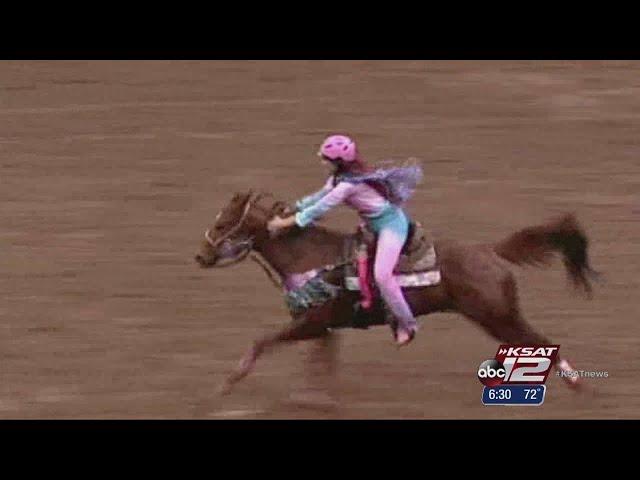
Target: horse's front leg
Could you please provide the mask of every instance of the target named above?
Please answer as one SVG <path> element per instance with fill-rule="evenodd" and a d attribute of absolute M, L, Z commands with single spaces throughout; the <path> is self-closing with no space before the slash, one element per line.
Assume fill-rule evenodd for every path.
<path fill-rule="evenodd" d="M 302 319 L 295 321 L 278 332 L 266 335 L 254 342 L 250 348 L 241 360 L 236 370 L 228 377 L 220 388 L 219 392 L 222 396 L 230 393 L 234 385 L 248 375 L 253 369 L 258 358 L 266 351 L 282 343 L 301 340 L 305 340 L 317 338 L 326 334 L 326 325 L 322 315 L 319 319 L 317 315 L 307 315 Z"/>

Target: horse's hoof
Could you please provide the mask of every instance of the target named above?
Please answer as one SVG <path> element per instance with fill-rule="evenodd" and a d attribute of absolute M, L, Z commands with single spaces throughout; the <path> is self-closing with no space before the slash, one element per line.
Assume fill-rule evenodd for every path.
<path fill-rule="evenodd" d="M 565 379 L 568 386 L 572 391 L 576 391 L 577 392 L 582 390 L 584 385 L 583 384 L 580 380 L 576 379 Z"/>
<path fill-rule="evenodd" d="M 556 368 L 561 373 L 558 373 L 562 375 L 562 379 L 568 387 L 574 391 L 580 391 L 583 387 L 583 383 L 577 374 L 577 372 L 572 366 L 566 359 L 562 359 L 558 364 Z"/>
<path fill-rule="evenodd" d="M 327 393 L 314 391 L 306 391 L 302 392 L 297 392 L 290 395 L 287 403 L 294 406 L 299 407 L 323 410 L 334 410 L 339 407 L 339 403 Z"/>
<path fill-rule="evenodd" d="M 225 396 L 230 394 L 232 389 L 232 385 L 230 383 L 226 382 L 224 384 L 219 387 L 217 392 L 219 397 L 220 396 Z"/>

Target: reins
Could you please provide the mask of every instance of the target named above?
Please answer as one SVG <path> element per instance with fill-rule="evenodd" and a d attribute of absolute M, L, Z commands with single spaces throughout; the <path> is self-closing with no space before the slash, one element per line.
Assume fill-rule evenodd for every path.
<path fill-rule="evenodd" d="M 210 229 L 207 229 L 204 234 L 206 240 L 213 249 L 217 248 L 223 242 L 227 240 L 242 227 L 246 219 L 251 208 L 256 205 L 259 200 L 268 196 L 274 196 L 269 193 L 260 193 L 253 199 L 248 200 L 245 206 L 241 217 L 237 224 L 221 237 L 214 242 L 210 235 Z M 284 285 L 281 279 L 276 278 L 270 267 L 257 255 L 251 252 L 253 241 L 253 236 L 244 241 L 248 246 L 247 252 L 225 266 L 229 266 L 241 262 L 251 253 L 250 258 L 262 268 L 274 286 L 279 289 L 283 289 Z M 218 219 L 221 214 L 218 214 Z M 278 204 L 276 203 L 274 207 Z"/>
<path fill-rule="evenodd" d="M 210 236 L 210 229 L 206 229 L 204 236 L 208 243 L 215 249 L 221 243 L 227 239 L 241 228 L 246 218 L 253 203 L 251 200 L 248 200 L 243 212 L 241 218 L 237 224 L 226 233 L 214 242 Z"/>

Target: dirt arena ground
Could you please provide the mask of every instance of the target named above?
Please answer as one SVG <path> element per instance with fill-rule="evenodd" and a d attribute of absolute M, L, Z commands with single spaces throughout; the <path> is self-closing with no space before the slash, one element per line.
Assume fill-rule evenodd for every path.
<path fill-rule="evenodd" d="M 639 320 L 637 312 L 640 199 L 640 62 L 253 62 L 60 62 L 0 62 L 0 418 L 202 418 L 206 419 L 351 418 L 486 419 L 509 418 L 632 418 L 640 416 Z M 555 376 L 550 377 L 543 407 L 483 407 L 476 366 L 494 355 L 498 344 L 459 315 L 440 314 L 422 318 L 420 335 L 411 347 L 397 352 L 386 328 L 340 332 L 340 365 L 336 388 L 341 404 L 334 410 L 305 407 L 290 402 L 304 377 L 305 344 L 293 346 L 261 360 L 256 371 L 229 397 L 217 398 L 214 391 L 254 338 L 288 321 L 282 298 L 252 261 L 221 271 L 201 270 L 192 262 L 205 228 L 234 192 L 261 187 L 291 201 L 321 185 L 324 171 L 314 154 L 325 133 L 350 131 L 370 160 L 417 157 L 425 161 L 426 180 L 409 205 L 409 212 L 438 236 L 473 242 L 491 241 L 565 211 L 575 211 L 591 238 L 592 264 L 606 276 L 590 302 L 571 291 L 559 260 L 543 270 L 516 268 L 524 313 L 532 324 L 555 341 L 579 369 L 610 372 L 608 378 L 585 380 L 591 391 L 575 395 Z M 356 218 L 348 209 L 329 215 L 325 224 L 352 230 Z"/>

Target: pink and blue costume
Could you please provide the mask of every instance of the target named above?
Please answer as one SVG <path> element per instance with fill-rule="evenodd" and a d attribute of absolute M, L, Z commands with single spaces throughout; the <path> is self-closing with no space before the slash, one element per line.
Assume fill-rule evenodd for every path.
<path fill-rule="evenodd" d="M 374 265 L 374 278 L 383 299 L 402 328 L 408 331 L 417 331 L 417 323 L 400 287 L 392 275 L 408 233 L 409 221 L 401 206 L 409 197 L 422 174 L 421 168 L 415 166 L 376 170 L 372 173 L 357 175 L 345 175 L 329 178 L 322 189 L 296 202 L 297 212 L 295 218 L 296 224 L 301 227 L 305 227 L 338 205 L 345 204 L 355 209 L 371 230 L 377 234 L 377 252 Z M 380 182 L 386 189 L 387 199 L 367 182 Z"/>

